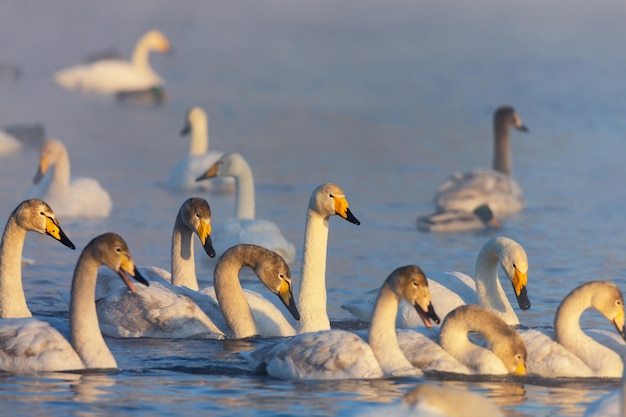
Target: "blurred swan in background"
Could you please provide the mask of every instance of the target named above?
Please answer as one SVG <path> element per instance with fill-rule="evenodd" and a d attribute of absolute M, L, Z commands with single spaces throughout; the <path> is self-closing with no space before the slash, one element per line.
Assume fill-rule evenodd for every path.
<path fill-rule="evenodd" d="M 7 126 L 0 128 L 0 156 L 14 154 L 21 150 L 25 145 L 36 146 L 40 146 L 43 140 L 45 134 L 44 128 L 42 124 L 35 123 L 33 124 L 24 124 Z"/>
<path fill-rule="evenodd" d="M 431 320 L 439 323 L 439 319 L 433 308 L 426 278 L 422 270 L 413 264 L 395 269 L 387 278 L 380 289 L 369 330 L 367 343 L 355 333 L 342 330 L 332 330 L 304 333 L 249 353 L 242 353 L 254 368 L 265 370 L 269 375 L 284 379 L 312 380 L 362 378 L 379 378 L 385 376 L 420 375 L 422 371 L 413 367 L 399 349 L 394 323 L 400 299 L 405 299 L 415 308 L 427 328 L 432 326 Z"/>
<path fill-rule="evenodd" d="M 141 37 L 134 48 L 131 61 L 126 61 L 118 59 L 111 59 L 97 60 L 91 63 L 70 67 L 57 72 L 54 76 L 55 82 L 65 88 L 70 89 L 100 92 L 106 94 L 114 94 L 127 91 L 150 90 L 156 87 L 162 89 L 164 82 L 161 78 L 152 68 L 149 63 L 149 52 L 154 51 L 167 54 L 171 48 L 168 40 L 163 33 L 157 30 L 150 30 Z"/>
<path fill-rule="evenodd" d="M 216 178 L 210 181 L 196 181 L 196 178 L 206 171 L 206 168 L 213 165 L 223 154 L 223 152 L 210 150 L 209 131 L 208 119 L 204 110 L 199 107 L 193 107 L 186 113 L 186 122 L 181 132 L 181 136 L 191 134 L 188 155 L 183 158 L 173 166 L 166 181 L 167 185 L 170 189 L 177 190 L 183 189 L 188 190 L 197 189 L 210 190 L 223 193 L 231 193 L 235 191 L 235 183 L 233 178 L 228 177 L 220 178 Z"/>
<path fill-rule="evenodd" d="M 117 368 L 117 363 L 107 346 L 99 329 L 95 306 L 95 288 L 99 265 L 105 265 L 118 273 L 131 292 L 136 290 L 128 275 L 143 284 L 148 285 L 135 268 L 126 243 L 118 234 L 106 233 L 95 238 L 85 246 L 77 262 L 72 282 L 70 313 L 71 339 L 67 339 L 47 323 L 33 318 L 18 318 L 0 319 L 0 370 L 18 373 L 87 369 L 106 369 Z"/>
<path fill-rule="evenodd" d="M 461 210 L 454 210 L 439 212 L 429 215 L 417 217 L 417 227 L 419 231 L 438 232 L 459 232 L 470 231 L 480 229 L 499 229 L 501 226 L 498 220 L 494 218 L 493 213 L 487 204 L 483 204 L 469 212 Z"/>
<path fill-rule="evenodd" d="M 492 169 L 484 169 L 463 173 L 457 173 L 453 175 L 439 187 L 434 199 L 438 211 L 446 211 L 459 210 L 471 213 L 476 207 L 486 203 L 497 218 L 521 211 L 525 205 L 522 189 L 512 176 L 512 165 L 510 135 L 510 128 L 525 132 L 529 131 L 515 110 L 508 105 L 497 108 L 494 114 L 494 149 Z"/>

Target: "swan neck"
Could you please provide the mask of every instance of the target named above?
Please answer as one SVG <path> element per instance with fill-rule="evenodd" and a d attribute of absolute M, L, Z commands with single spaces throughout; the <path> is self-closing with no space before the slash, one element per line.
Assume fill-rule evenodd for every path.
<path fill-rule="evenodd" d="M 481 250 L 477 258 L 475 269 L 475 281 L 477 297 L 480 305 L 484 307 L 492 310 L 498 315 L 503 318 L 507 316 L 516 316 L 500 282 L 498 274 L 498 268 L 500 257 L 496 247 L 492 244 L 485 247 Z"/>
<path fill-rule="evenodd" d="M 235 217 L 239 219 L 255 219 L 255 198 L 254 181 L 251 169 L 246 163 L 234 177 L 235 179 L 236 192 L 235 199 Z"/>
<path fill-rule="evenodd" d="M 402 369 L 407 369 L 414 368 L 403 354 L 398 344 L 395 327 L 395 323 L 399 305 L 399 299 L 386 282 L 380 291 L 375 304 L 369 330 L 369 343 L 384 373 L 388 375 Z"/>
<path fill-rule="evenodd" d="M 231 250 L 224 255 L 216 267 L 214 277 L 214 285 L 217 299 L 221 310 L 232 337 L 237 339 L 251 337 L 257 335 L 257 328 L 248 302 L 246 298 L 239 279 L 239 272 L 245 265 L 254 269 L 254 263 L 249 261 L 250 257 L 238 250 L 233 251 Z"/>
<path fill-rule="evenodd" d="M 299 300 L 301 333 L 317 331 L 330 329 L 330 322 L 327 312 L 327 300 L 325 274 L 326 268 L 327 244 L 329 229 L 329 217 L 324 217 L 310 208 L 307 212 L 304 239 Z"/>
<path fill-rule="evenodd" d="M 198 156 L 203 155 L 207 153 L 209 148 L 209 141 L 208 122 L 206 118 L 197 118 L 193 123 L 191 131 L 191 138 L 189 152 L 189 156 Z"/>
<path fill-rule="evenodd" d="M 21 264 L 23 249 L 27 231 L 18 225 L 14 215 L 11 215 L 6 225 L 0 244 L 0 318 L 16 318 L 31 317 L 32 315 L 27 306 L 22 281 Z"/>
<path fill-rule="evenodd" d="M 142 70 L 150 70 L 151 68 L 149 62 L 149 56 L 150 50 L 143 39 L 138 42 L 133 51 L 132 58 L 132 62 L 135 68 Z"/>
<path fill-rule="evenodd" d="M 50 169 L 52 170 L 52 179 L 51 188 L 58 187 L 66 188 L 70 185 L 71 173 L 70 162 L 68 154 L 65 149 L 64 151 L 60 153 L 58 159 Z"/>
<path fill-rule="evenodd" d="M 509 176 L 512 176 L 512 163 L 511 156 L 510 133 L 509 128 L 502 121 L 496 120 L 494 123 L 494 150 L 493 169 Z"/>
<path fill-rule="evenodd" d="M 95 288 L 99 263 L 89 254 L 84 251 L 77 262 L 72 283 L 70 309 L 71 343 L 87 369 L 101 368 L 105 369 L 118 367 L 115 359 L 108 348 L 101 333 L 98 321 L 95 302 Z"/>
<path fill-rule="evenodd" d="M 172 285 L 179 286 L 185 286 L 193 290 L 198 291 L 199 287 L 197 279 L 195 267 L 194 246 L 193 240 L 194 236 L 192 232 L 184 223 L 179 212 L 176 218 L 175 224 L 172 236 L 171 249 L 171 268 L 172 274 L 171 281 Z"/>

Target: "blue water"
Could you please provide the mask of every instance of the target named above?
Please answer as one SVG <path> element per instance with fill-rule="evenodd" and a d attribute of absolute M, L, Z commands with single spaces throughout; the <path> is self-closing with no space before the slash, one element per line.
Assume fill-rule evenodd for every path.
<path fill-rule="evenodd" d="M 501 104 L 514 104 L 531 133 L 513 133 L 514 174 L 524 189 L 528 205 L 524 212 L 506 220 L 500 233 L 520 241 L 527 250 L 530 264 L 528 291 L 533 308 L 517 314 L 526 326 L 550 326 L 558 302 L 579 283 L 604 278 L 626 288 L 624 164 L 626 121 L 626 56 L 622 51 L 625 34 L 626 3 L 615 0 L 496 1 L 341 1 L 291 2 L 286 0 L 209 2 L 125 1 L 90 2 L 4 1 L 0 15 L 0 62 L 18 64 L 24 76 L 16 81 L 0 79 L 0 125 L 40 121 L 49 136 L 61 138 L 68 146 L 74 175 L 95 177 L 110 191 L 115 205 L 108 220 L 59 220 L 79 249 L 95 235 L 108 230 L 123 234 L 137 264 L 169 267 L 169 240 L 175 213 L 189 193 L 170 193 L 161 186 L 171 166 L 187 151 L 187 139 L 178 137 L 187 108 L 198 104 L 209 112 L 212 149 L 241 152 L 251 165 L 257 185 L 257 215 L 277 222 L 285 235 L 301 249 L 305 208 L 312 189 L 322 182 L 336 182 L 345 190 L 351 209 L 363 224 L 357 227 L 339 219 L 331 219 L 327 275 L 331 319 L 351 319 L 338 305 L 375 287 L 397 266 L 416 262 L 427 271 L 458 270 L 471 273 L 478 248 L 496 232 L 438 235 L 419 233 L 414 228 L 415 216 L 429 212 L 435 186 L 452 172 L 491 164 L 491 114 Z M 253 375 L 236 352 L 264 342 L 107 340 L 122 370 L 115 374 L 0 376 L 2 414 L 42 416 L 157 415 L 199 415 L 329 416 L 396 401 L 420 380 L 404 379 L 310 383 L 280 381 Z M 169 102 L 159 107 L 117 103 L 107 98 L 65 91 L 52 83 L 51 74 L 98 51 L 114 47 L 127 57 L 139 35 L 151 27 L 163 30 L 176 49 L 172 56 L 153 55 L 150 61 L 167 82 Z M 468 388 L 490 397 L 510 416 L 580 415 L 590 402 L 617 386 L 617 381 L 511 383 L 506 381 L 429 381 Z M 57 291 L 67 291 L 77 254 L 43 236 L 29 235 L 24 255 L 37 261 L 23 272 L 29 308 L 37 313 L 67 317 L 67 308 Z M 37 149 L 27 148 L 15 156 L 0 159 L 0 218 L 5 219 L 21 199 L 36 170 Z M 233 197 L 206 195 L 216 220 L 232 214 Z M 584 326 L 611 328 L 597 313 L 583 315 Z M 200 279 L 210 283 L 211 265 L 198 260 Z M 294 276 L 299 276 L 300 256 L 292 266 Z"/>

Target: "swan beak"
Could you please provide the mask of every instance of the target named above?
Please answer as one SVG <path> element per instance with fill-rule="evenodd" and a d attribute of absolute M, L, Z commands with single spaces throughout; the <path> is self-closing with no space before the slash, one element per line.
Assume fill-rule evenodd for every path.
<path fill-rule="evenodd" d="M 415 303 L 414 306 L 418 315 L 422 320 L 426 328 L 431 329 L 433 326 L 431 320 L 438 324 L 440 323 L 440 320 L 434 309 L 433 305 L 429 302 L 428 306 L 426 310 L 421 307 L 418 303 Z"/>
<path fill-rule="evenodd" d="M 190 133 L 191 129 L 191 127 L 189 123 L 187 122 L 184 126 L 182 130 L 180 132 L 180 136 L 184 136 Z"/>
<path fill-rule="evenodd" d="M 523 124 L 520 125 L 515 127 L 517 130 L 524 132 L 528 132 L 529 131 L 527 127 Z"/>
<path fill-rule="evenodd" d="M 37 184 L 40 182 L 47 171 L 49 167 L 49 163 L 48 158 L 47 158 L 43 156 L 40 159 L 38 169 L 33 180 L 33 184 Z"/>
<path fill-rule="evenodd" d="M 522 273 L 516 268 L 513 280 L 513 286 L 518 303 L 519 307 L 523 310 L 528 310 L 531 306 L 531 304 L 527 294 L 526 283 L 527 285 L 527 273 Z"/>
<path fill-rule="evenodd" d="M 146 286 L 149 286 L 149 282 L 141 275 L 135 266 L 131 258 L 127 255 L 122 257 L 122 260 L 119 267 L 117 272 L 122 280 L 132 293 L 136 293 L 136 289 L 129 276 L 133 277 L 136 281 Z"/>
<path fill-rule="evenodd" d="M 524 361 L 520 361 L 517 365 L 514 371 L 514 374 L 517 375 L 526 375 L 526 370 Z"/>
<path fill-rule="evenodd" d="M 51 236 L 66 246 L 72 249 L 76 248 L 75 246 L 65 234 L 60 227 L 56 220 L 50 217 L 46 217 L 46 234 Z"/>
<path fill-rule="evenodd" d="M 281 285 L 277 294 L 281 300 L 288 310 L 296 320 L 300 320 L 300 315 L 297 309 L 290 285 L 288 281 L 284 280 Z"/>
<path fill-rule="evenodd" d="M 212 258 L 214 258 L 216 254 L 212 244 L 212 240 L 210 235 L 211 233 L 211 227 L 210 223 L 201 221 L 198 227 L 197 232 L 199 238 L 207 255 Z"/>
<path fill-rule="evenodd" d="M 622 338 L 622 339 L 626 340 L 625 323 L 624 309 L 620 309 L 617 313 L 612 322 L 616 329 L 619 333 Z"/>
<path fill-rule="evenodd" d="M 212 178 L 218 176 L 218 169 L 221 162 L 217 161 L 204 173 L 197 177 L 195 181 L 200 181 L 204 179 L 207 179 Z"/>
<path fill-rule="evenodd" d="M 353 224 L 360 225 L 360 221 L 353 215 L 348 206 L 348 203 L 345 197 L 340 197 L 334 196 L 334 202 L 335 210 L 336 214 L 347 220 Z"/>

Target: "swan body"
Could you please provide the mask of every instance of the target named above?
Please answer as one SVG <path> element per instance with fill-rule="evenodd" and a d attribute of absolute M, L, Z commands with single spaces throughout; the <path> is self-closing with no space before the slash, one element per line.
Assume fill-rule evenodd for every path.
<path fill-rule="evenodd" d="M 557 310 L 554 321 L 554 332 L 547 331 L 529 330 L 521 334 L 528 348 L 528 372 L 546 377 L 621 377 L 624 368 L 620 354 L 606 346 L 599 343 L 581 329 L 579 323 L 582 313 L 589 308 L 595 308 L 612 323 L 620 335 L 624 339 L 624 303 L 622 293 L 615 284 L 603 281 L 593 281 L 581 285 L 570 292 L 563 300 Z"/>
<path fill-rule="evenodd" d="M 112 59 L 99 60 L 85 65 L 74 66 L 57 72 L 54 76 L 55 82 L 66 89 L 93 91 L 105 94 L 114 94 L 127 91 L 149 90 L 155 87 L 162 87 L 164 82 L 158 74 L 150 66 L 148 58 L 151 51 L 157 51 L 161 53 L 166 53 L 170 51 L 170 44 L 166 37 L 160 31 L 152 30 L 142 36 L 135 47 L 131 61 Z"/>
<path fill-rule="evenodd" d="M 413 365 L 425 371 L 433 371 L 450 372 L 466 374 L 482 374 L 497 375 L 510 373 L 524 375 L 526 366 L 527 351 L 521 336 L 510 326 L 492 312 L 482 307 L 475 305 L 465 305 L 457 308 L 448 314 L 442 323 L 439 335 L 439 345 L 433 336 L 429 337 L 420 332 L 406 330 L 398 332 L 398 342 L 403 353 Z M 471 342 L 468 337 L 468 332 L 476 332 L 483 336 L 487 342 L 489 349 L 477 345 Z"/>
<path fill-rule="evenodd" d="M 423 318 L 426 326 L 432 326 L 430 320 L 439 321 L 430 301 L 428 284 L 422 270 L 413 264 L 394 270 L 381 287 L 369 331 L 369 343 L 364 341 L 356 333 L 340 330 L 330 330 L 301 334 L 257 350 L 246 356 L 251 365 L 263 368 L 272 376 L 284 379 L 312 380 L 358 378 L 378 378 L 384 376 L 419 375 L 421 372 L 410 364 L 399 349 L 393 325 L 397 311 L 399 300 L 403 298 L 412 304 Z"/>
<path fill-rule="evenodd" d="M 494 112 L 494 156 L 492 170 L 483 169 L 465 173 L 456 173 L 440 186 L 435 196 L 435 203 L 439 211 L 461 210 L 467 212 L 471 212 L 477 207 L 483 204 L 488 204 L 495 216 L 499 217 L 521 211 L 525 205 L 522 189 L 512 176 L 512 168 L 510 144 L 510 128 L 525 132 L 528 130 L 515 110 L 508 106 L 501 106 Z"/>
<path fill-rule="evenodd" d="M 205 171 L 207 166 L 212 166 L 223 154 L 223 152 L 213 151 L 209 151 L 209 142 L 208 119 L 204 110 L 199 107 L 193 107 L 187 113 L 185 126 L 181 132 L 181 136 L 191 133 L 191 138 L 188 155 L 176 163 L 172 168 L 166 181 L 169 188 L 175 190 L 191 190 L 195 189 L 210 190 L 223 193 L 233 193 L 235 190 L 234 179 L 229 177 L 221 178 L 216 178 L 211 181 L 203 181 L 199 182 L 195 179 Z"/>
<path fill-rule="evenodd" d="M 425 216 L 419 216 L 417 220 L 417 227 L 419 231 L 436 232 L 462 232 L 480 229 L 498 229 L 502 226 L 494 217 L 492 212 L 488 205 L 484 204 L 470 212 L 459 210 L 453 210 L 438 212 Z"/>
<path fill-rule="evenodd" d="M 234 178 L 236 191 L 235 212 L 234 217 L 215 225 L 214 238 L 221 248 L 228 248 L 241 243 L 252 244 L 265 247 L 279 254 L 289 263 L 295 260 L 296 253 L 294 245 L 285 238 L 276 224 L 270 221 L 255 218 L 255 191 L 253 174 L 246 160 L 239 153 L 226 153 L 204 173 L 199 176 L 197 180 L 223 176 L 229 176 Z"/>
<path fill-rule="evenodd" d="M 8 218 L 0 243 L 0 318 L 25 318 L 33 316 L 27 306 L 23 289 L 21 268 L 23 248 L 27 232 L 32 231 L 52 237 L 71 249 L 75 249 L 75 245 L 69 240 L 61 228 L 52 209 L 43 200 L 31 199 L 21 202 Z"/>
<path fill-rule="evenodd" d="M 135 268 L 126 244 L 120 236 L 112 233 L 106 233 L 95 238 L 85 247 L 77 262 L 72 283 L 72 299 L 70 309 L 71 337 L 69 341 L 47 323 L 33 318 L 0 319 L 0 370 L 16 373 L 25 373 L 47 371 L 62 371 L 84 369 L 106 369 L 118 367 L 115 359 L 109 350 L 100 332 L 95 309 L 95 289 L 98 266 L 105 265 L 118 273 L 132 292 L 135 288 L 128 275 L 147 285 Z"/>
<path fill-rule="evenodd" d="M 0 130 L 0 155 L 8 155 L 13 154 L 21 150 L 23 146 L 21 141 L 20 141 L 15 137 L 7 132 Z"/>
<path fill-rule="evenodd" d="M 71 178 L 69 157 L 66 147 L 60 140 L 52 139 L 44 142 L 41 146 L 38 170 L 34 179 L 34 183 L 26 194 L 26 198 L 39 198 L 44 200 L 54 207 L 59 217 L 76 217 L 95 218 L 108 217 L 111 211 L 112 203 L 109 193 L 101 187 L 97 180 L 83 177 Z"/>
<path fill-rule="evenodd" d="M 530 302 L 526 291 L 528 268 L 527 254 L 521 245 L 510 238 L 502 237 L 489 239 L 482 247 L 477 257 L 475 271 L 475 281 L 470 277 L 460 272 L 437 272 L 429 273 L 429 284 L 435 305 L 441 316 L 445 318 L 448 313 L 460 305 L 469 304 L 478 304 L 492 311 L 510 325 L 519 325 L 519 320 L 508 299 L 500 282 L 497 269 L 499 264 L 512 284 L 519 307 L 523 310 L 530 308 Z M 361 320 L 370 321 L 372 303 L 371 299 L 342 304 L 342 308 L 348 311 Z M 412 328 L 420 325 L 420 319 L 402 302 L 398 318 L 397 327 L 404 328 Z"/>

